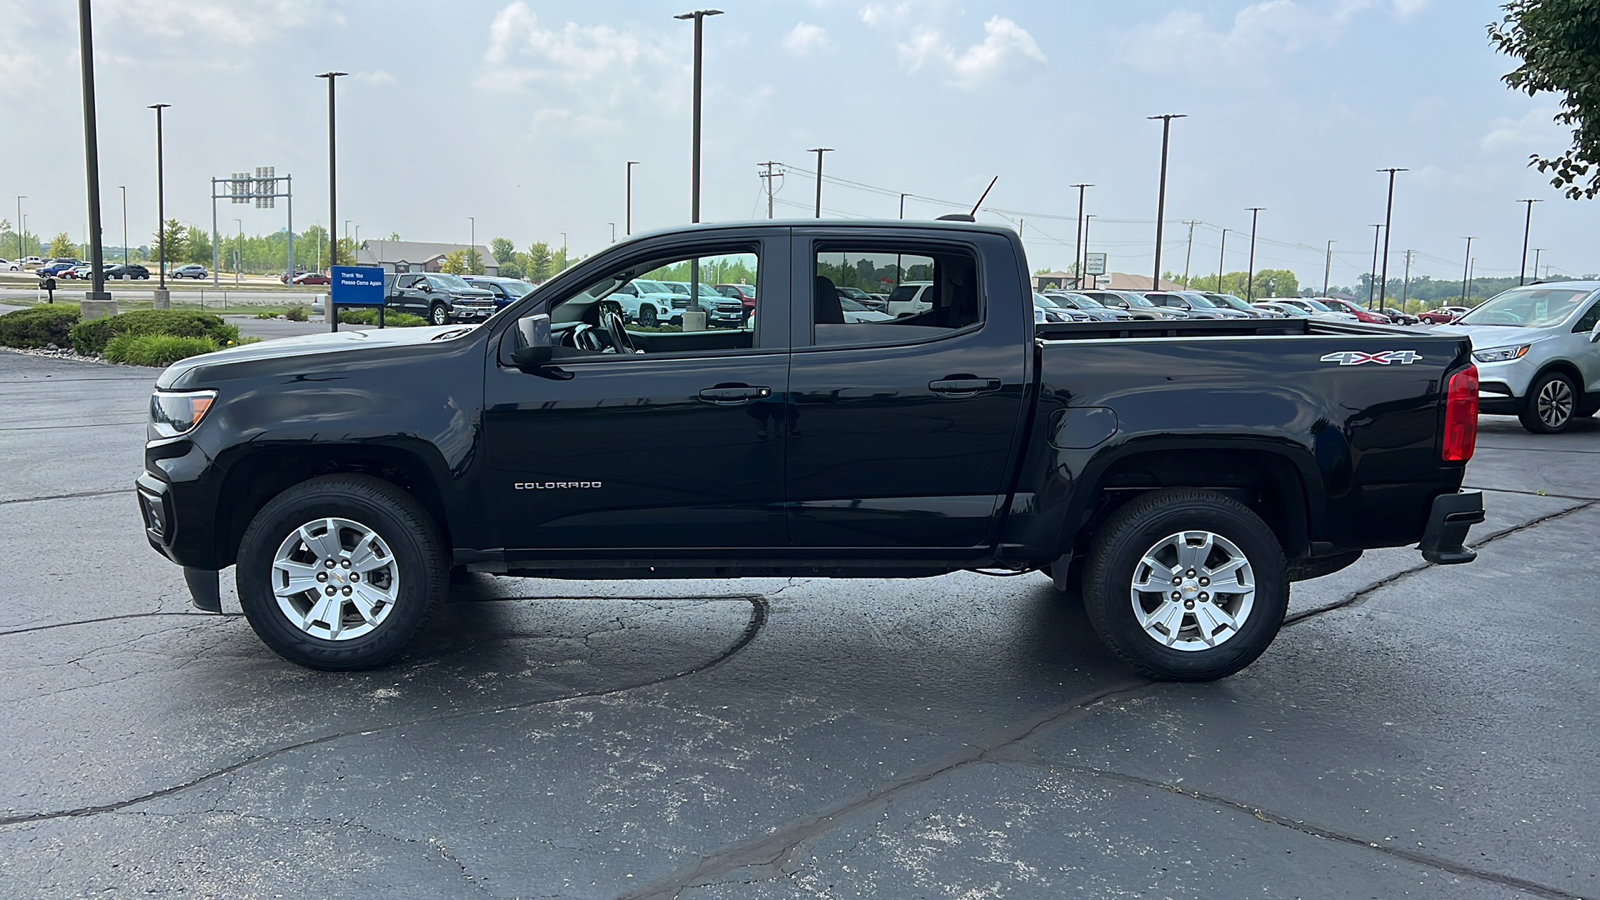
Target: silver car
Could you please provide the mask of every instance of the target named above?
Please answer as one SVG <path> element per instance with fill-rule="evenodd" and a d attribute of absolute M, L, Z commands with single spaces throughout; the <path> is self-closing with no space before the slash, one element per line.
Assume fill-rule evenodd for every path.
<path fill-rule="evenodd" d="M 1474 348 L 1473 357 L 1479 368 L 1481 413 L 1517 415 L 1525 429 L 1535 433 L 1554 433 L 1568 430 L 1576 418 L 1590 416 L 1600 410 L 1600 281 L 1573 281 L 1515 287 L 1491 298 L 1450 324 L 1438 326 L 1437 332 L 1469 335 Z"/>

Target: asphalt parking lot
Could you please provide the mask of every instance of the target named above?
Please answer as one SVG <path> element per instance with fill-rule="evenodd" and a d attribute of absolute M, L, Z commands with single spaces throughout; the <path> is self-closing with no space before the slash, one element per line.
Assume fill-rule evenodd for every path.
<path fill-rule="evenodd" d="M 1599 579 L 1587 570 L 1600 529 L 1600 418 L 1558 437 L 1529 436 L 1511 419 L 1485 418 L 1467 484 L 1488 491 L 1489 520 L 1472 534 L 1482 554 L 1472 566 L 1428 567 L 1413 550 L 1374 551 L 1349 570 L 1295 587 L 1291 625 L 1251 669 L 1214 685 L 1155 684 L 1128 675 L 1095 642 L 1082 611 L 1037 575 L 1003 579 L 966 574 L 919 581 L 560 582 L 466 576 L 400 665 L 360 675 L 314 673 L 279 661 L 240 618 L 228 575 L 222 617 L 192 612 L 179 570 L 145 546 L 131 488 L 140 464 L 145 402 L 156 371 L 0 353 L 0 578 L 0 650 L 7 662 L 0 688 L 0 894 L 17 897 L 800 897 L 1567 898 L 1600 896 Z"/>

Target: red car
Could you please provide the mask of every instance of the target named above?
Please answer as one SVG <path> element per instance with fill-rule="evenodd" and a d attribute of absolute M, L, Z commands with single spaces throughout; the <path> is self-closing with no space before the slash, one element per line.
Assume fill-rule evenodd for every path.
<path fill-rule="evenodd" d="M 1420 314 L 1419 319 L 1423 322 L 1429 324 L 1448 324 L 1468 312 L 1470 308 L 1458 306 L 1447 306 Z"/>
<path fill-rule="evenodd" d="M 1353 314 L 1363 323 L 1376 324 L 1391 324 L 1391 319 L 1387 316 L 1367 309 L 1351 301 L 1338 298 L 1317 297 L 1313 298 L 1337 311 Z"/>
<path fill-rule="evenodd" d="M 320 273 L 310 272 L 296 274 L 293 280 L 294 284 L 303 285 L 328 285 L 332 282 L 329 276 Z"/>
<path fill-rule="evenodd" d="M 742 284 L 716 284 L 713 289 L 724 296 L 741 300 L 746 311 L 750 311 L 754 309 L 756 301 L 756 294 L 755 285 Z"/>

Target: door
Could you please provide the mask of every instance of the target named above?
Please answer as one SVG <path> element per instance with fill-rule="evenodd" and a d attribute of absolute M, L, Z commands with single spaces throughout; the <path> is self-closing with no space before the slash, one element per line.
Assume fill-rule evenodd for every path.
<path fill-rule="evenodd" d="M 1017 449 L 1032 348 L 1032 310 L 1029 298 L 1018 294 L 1020 269 L 980 265 L 981 259 L 1012 259 L 1012 246 L 1001 236 L 977 233 L 960 242 L 932 230 L 927 240 L 856 239 L 844 244 L 797 235 L 794 249 L 796 310 L 790 321 L 797 345 L 791 362 L 790 391 L 794 406 L 788 464 L 789 525 L 793 544 L 870 556 L 875 549 L 947 548 L 931 554 L 948 556 L 948 548 L 982 548 L 994 539 L 993 526 L 1006 494 Z M 837 286 L 879 285 L 885 281 L 932 281 L 920 294 L 929 310 L 909 317 L 844 323 L 837 300 Z"/>
<path fill-rule="evenodd" d="M 779 402 L 787 390 L 787 230 L 734 230 L 719 236 L 668 236 L 589 263 L 580 286 L 539 306 L 550 314 L 557 344 L 554 377 L 543 377 L 491 360 L 487 371 L 484 444 L 488 458 L 486 496 L 492 498 L 502 542 L 513 565 L 535 566 L 540 559 L 573 558 L 587 548 L 633 549 L 643 558 L 726 558 L 747 550 L 787 546 L 783 480 L 785 436 Z M 593 349 L 605 343 L 599 310 L 614 309 L 614 287 L 637 278 L 689 280 L 697 263 L 704 281 L 717 271 L 739 271 L 760 287 L 763 319 L 749 329 L 710 328 L 688 333 L 675 326 L 622 328 L 638 353 Z"/>

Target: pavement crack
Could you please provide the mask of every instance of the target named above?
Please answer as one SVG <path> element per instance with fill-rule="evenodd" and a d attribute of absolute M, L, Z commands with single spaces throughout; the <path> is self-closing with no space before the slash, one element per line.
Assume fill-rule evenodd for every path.
<path fill-rule="evenodd" d="M 1331 612 L 1359 605 L 1380 589 L 1407 579 L 1417 574 L 1438 567 L 1432 563 L 1424 562 L 1369 584 L 1336 602 L 1287 616 L 1284 621 L 1283 628 Z M 1568 509 L 1538 517 L 1502 530 L 1494 532 L 1473 544 L 1474 550 L 1539 526 L 1600 506 L 1600 500 L 1589 500 L 1579 505 Z"/>
<path fill-rule="evenodd" d="M 377 734 L 426 723 L 439 723 L 500 714 L 558 703 L 612 696 L 664 684 L 714 670 L 726 664 L 754 642 L 768 621 L 769 607 L 764 597 L 746 596 L 736 600 L 750 604 L 750 614 L 743 632 L 720 653 L 710 659 L 672 674 L 631 684 L 515 703 L 436 715 L 419 716 L 335 732 L 290 743 L 261 752 L 182 782 L 119 801 L 72 808 L 0 815 L 0 828 L 54 819 L 84 817 L 117 812 L 133 806 L 177 794 L 289 753 L 334 742 L 350 737 Z"/>
<path fill-rule="evenodd" d="M 983 762 L 1034 735 L 1038 730 L 1079 717 L 1103 702 L 1155 683 L 1143 679 L 1115 684 L 1009 724 L 963 744 L 956 752 L 927 766 L 779 826 L 761 837 L 729 844 L 672 873 L 620 895 L 621 900 L 654 900 L 678 897 L 686 890 L 714 883 L 738 870 L 767 870 L 769 880 L 781 875 L 799 847 L 834 830 L 849 818 L 865 812 L 880 811 L 896 798 L 967 766 Z"/>
<path fill-rule="evenodd" d="M 4 505 L 41 502 L 113 495 L 123 495 L 129 493 L 129 488 L 117 488 L 119 489 L 72 493 L 25 498 L 17 498 L 0 500 L 0 505 Z"/>
<path fill-rule="evenodd" d="M 241 613 L 222 614 L 193 611 L 175 612 L 148 612 L 110 616 L 18 628 L 0 631 L 0 637 L 10 636 L 84 625 L 158 617 L 183 617 L 199 619 L 224 618 L 243 618 Z"/>
<path fill-rule="evenodd" d="M 1490 492 L 1559 499 L 1565 499 L 1586 502 L 1600 500 L 1596 497 L 1551 493 L 1541 490 L 1521 490 L 1505 488 L 1499 488 L 1476 485 L 1469 485 L 1463 484 L 1463 489 L 1479 490 Z"/>

